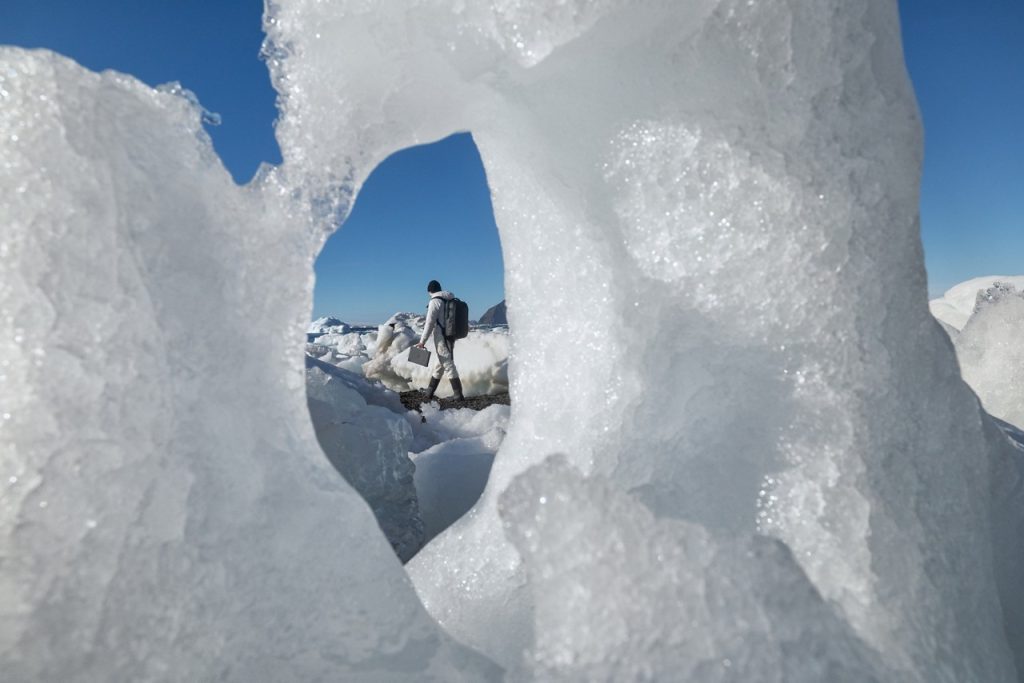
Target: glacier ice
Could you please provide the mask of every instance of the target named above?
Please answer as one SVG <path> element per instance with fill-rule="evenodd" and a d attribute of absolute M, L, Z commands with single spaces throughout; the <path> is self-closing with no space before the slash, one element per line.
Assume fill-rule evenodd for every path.
<path fill-rule="evenodd" d="M 990 288 L 998 282 L 1013 286 L 1017 289 L 1024 291 L 1024 276 L 985 276 L 963 282 L 947 290 L 941 297 L 929 301 L 929 308 L 935 318 L 958 331 L 961 330 L 975 311 L 978 294 Z"/>
<path fill-rule="evenodd" d="M 469 408 L 440 410 L 432 404 L 425 404 L 421 406 L 423 421 L 416 419 L 416 413 L 409 413 L 415 436 L 412 459 L 415 464 L 415 484 L 427 542 L 454 523 L 477 502 L 486 485 L 495 454 L 506 436 L 511 407 L 504 405 L 492 405 L 478 412 Z"/>
<path fill-rule="evenodd" d="M 657 520 L 646 507 L 598 478 L 584 479 L 560 456 L 553 457 L 516 478 L 500 497 L 499 508 L 509 534 L 526 563 L 534 604 L 535 643 L 518 670 L 510 672 L 512 679 L 573 681 L 678 680 L 696 683 L 727 681 L 774 681 L 788 683 L 832 681 L 894 683 L 907 678 L 888 668 L 817 592 L 783 543 L 758 536 L 722 543 L 700 525 L 670 518 Z"/>
<path fill-rule="evenodd" d="M 16 678 L 317 679 L 480 679 L 557 673 L 573 678 L 693 667 L 696 680 L 729 680 L 725 657 L 749 680 L 783 680 L 823 671 L 854 680 L 1005 681 L 1018 679 L 1010 646 L 1022 654 L 1019 455 L 960 379 L 951 345 L 928 314 L 917 214 L 921 126 L 902 62 L 896 7 L 892 0 L 752 3 L 742 0 L 532 3 L 268 0 L 266 54 L 282 112 L 276 130 L 285 162 L 241 189 L 233 186 L 203 135 L 194 104 L 116 74 L 94 75 L 50 54 L 7 49 L 0 53 L 0 200 L 5 223 L 0 264 L 0 353 L 5 391 L 0 511 L 0 661 Z M 362 500 L 332 471 L 317 445 L 304 402 L 301 343 L 310 308 L 312 259 L 372 169 L 392 151 L 471 130 L 485 165 L 503 248 L 509 320 L 510 422 L 481 500 L 408 564 L 416 596 Z M 624 567 L 609 593 L 573 612 L 574 590 L 593 591 L 604 576 L 600 557 Z M 226 353 L 223 340 L 240 329 L 264 331 Z M 591 613 L 612 617 L 607 634 L 584 623 Z M 694 615 L 700 630 L 669 623 L 675 615 Z M 820 659 L 789 652 L 793 644 L 812 644 Z M 560 517 L 545 517 L 538 505 L 556 498 Z"/>
<path fill-rule="evenodd" d="M 963 378 L 977 394 L 988 414 L 1024 428 L 1024 292 L 1018 292 L 1010 282 L 996 281 L 992 286 L 978 293 L 974 311 L 954 340 Z"/>
<path fill-rule="evenodd" d="M 369 405 L 358 391 L 348 386 L 342 377 L 344 371 L 318 365 L 306 370 L 306 386 L 308 407 L 318 442 L 331 463 L 370 505 L 380 526 L 399 558 L 406 562 L 424 543 L 424 527 L 413 482 L 414 466 L 408 455 L 413 438 L 412 429 L 406 420 L 385 407 Z"/>
<path fill-rule="evenodd" d="M 4 681 L 223 680 L 479 680 L 500 675 L 492 663 L 453 641 L 428 617 L 364 501 L 334 471 L 318 446 L 306 407 L 301 346 L 310 303 L 311 256 L 307 234 L 270 172 L 255 186 L 238 188 L 219 162 L 201 128 L 200 113 L 187 99 L 115 73 L 93 74 L 52 53 L 5 48 L 0 50 L 0 398 L 0 666 Z M 240 344 L 225 343 L 242 330 L 261 330 Z"/>

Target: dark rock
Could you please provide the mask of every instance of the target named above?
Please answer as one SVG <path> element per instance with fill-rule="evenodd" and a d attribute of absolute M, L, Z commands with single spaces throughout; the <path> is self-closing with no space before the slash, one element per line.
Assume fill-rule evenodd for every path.
<path fill-rule="evenodd" d="M 481 325 L 507 325 L 506 301 L 502 300 L 501 302 L 487 310 L 481 317 L 477 323 Z"/>
<path fill-rule="evenodd" d="M 438 402 L 441 410 L 456 408 L 469 408 L 475 410 L 481 410 L 491 405 L 497 404 L 510 405 L 510 398 L 508 393 L 495 394 L 466 397 L 462 402 L 453 397 L 447 398 L 436 398 L 432 400 Z M 406 409 L 419 412 L 421 404 L 425 402 L 425 392 L 418 390 L 401 392 L 400 396 L 402 404 Z"/>

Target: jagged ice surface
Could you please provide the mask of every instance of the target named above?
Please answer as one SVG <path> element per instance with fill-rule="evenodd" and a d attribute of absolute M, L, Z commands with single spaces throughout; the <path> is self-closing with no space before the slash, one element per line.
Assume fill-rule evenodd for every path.
<path fill-rule="evenodd" d="M 306 390 L 310 415 L 319 444 L 332 464 L 370 505 L 382 530 L 401 560 L 407 561 L 424 543 L 424 527 L 413 482 L 414 466 L 408 455 L 413 439 L 412 429 L 407 421 L 387 408 L 367 404 L 364 398 L 335 374 L 320 367 L 312 367 L 306 370 Z"/>
<path fill-rule="evenodd" d="M 969 280 L 956 285 L 948 290 L 940 297 L 929 302 L 929 307 L 934 317 L 958 331 L 961 330 L 975 311 L 978 294 L 988 289 L 998 282 L 1004 283 L 1013 286 L 1019 290 L 1024 290 L 1024 276 L 986 276 Z"/>
<path fill-rule="evenodd" d="M 511 672 L 514 679 L 574 681 L 679 680 L 691 683 L 765 681 L 788 683 L 832 681 L 897 682 L 904 677 L 887 669 L 816 591 L 782 542 L 758 536 L 737 541 L 718 541 L 702 526 L 675 519 L 656 520 L 649 510 L 597 477 L 585 480 L 558 455 L 518 476 L 500 498 L 500 510 L 509 535 L 524 558 L 536 607 L 534 615 L 535 644 L 522 669 Z"/>
<path fill-rule="evenodd" d="M 3 404 L 0 443 L 0 666 L 4 681 L 223 680 L 478 680 L 496 675 L 496 667 L 449 639 L 426 614 L 366 504 L 331 467 L 316 441 L 306 405 L 301 346 L 310 303 L 311 250 L 306 225 L 270 174 L 251 187 L 237 188 L 214 154 L 192 102 L 115 73 L 93 74 L 51 53 L 2 48 L 0 52 L 0 356 Z M 227 351 L 223 341 L 240 329 L 263 331 Z"/>
<path fill-rule="evenodd" d="M 0 56 L 0 182 L 11 225 L 2 255 L 0 359 L 12 406 L 2 428 L 4 479 L 0 533 L 3 665 L 25 680 L 48 677 L 279 680 L 288 678 L 477 679 L 499 675 L 493 665 L 456 644 L 423 613 L 368 510 L 325 462 L 305 414 L 301 351 L 314 255 L 375 164 L 402 147 L 470 129 L 487 172 L 505 256 L 513 413 L 486 490 L 472 512 L 427 545 L 408 566 L 418 595 L 447 631 L 517 675 L 603 676 L 695 665 L 674 652 L 694 635 L 667 615 L 699 614 L 707 640 L 685 648 L 701 662 L 728 656 L 750 680 L 776 680 L 791 667 L 913 681 L 1005 681 L 1017 678 L 1007 636 L 1021 653 L 1020 553 L 1018 452 L 984 416 L 958 375 L 952 349 L 928 314 L 916 211 L 921 129 L 900 54 L 896 5 L 888 0 L 754 3 L 739 0 L 562 2 L 268 2 L 268 61 L 283 113 L 277 131 L 285 163 L 245 188 L 234 188 L 203 137 L 194 105 L 119 76 L 90 74 L 52 56 L 7 49 Z M 634 541 L 644 561 L 593 606 L 628 626 L 623 634 L 594 633 L 563 587 L 593 588 L 604 575 L 596 558 L 623 559 L 600 538 Z M 562 538 L 536 507 L 547 495 L 560 495 L 558 524 L 581 530 L 580 543 L 536 544 L 528 537 Z M 220 345 L 229 330 L 258 328 L 267 333 L 228 358 Z M 575 471 L 544 466 L 512 486 L 500 518 L 497 502 L 516 477 L 559 451 Z M 728 631 L 733 610 L 768 617 L 746 631 Z M 821 659 L 803 660 L 786 653 L 788 642 L 815 643 Z M 665 614 L 629 607 L 656 604 L 663 589 Z M 755 551 L 760 573 L 740 564 Z"/>
<path fill-rule="evenodd" d="M 978 292 L 974 312 L 954 339 L 954 343 L 964 380 L 974 389 L 986 411 L 992 415 L 1020 427 L 1024 426 L 1024 292 L 1018 292 L 1015 286 L 1001 280 L 993 286 Z"/>

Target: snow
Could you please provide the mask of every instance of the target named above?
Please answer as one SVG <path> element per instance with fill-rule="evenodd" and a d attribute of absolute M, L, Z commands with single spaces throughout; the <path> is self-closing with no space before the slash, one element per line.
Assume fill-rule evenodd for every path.
<path fill-rule="evenodd" d="M 935 318 L 958 331 L 962 329 L 975 310 L 976 302 L 978 294 L 988 289 L 998 282 L 1002 282 L 1013 286 L 1019 290 L 1024 290 L 1024 276 L 985 276 L 972 279 L 956 285 L 945 292 L 943 296 L 929 301 L 929 309 Z"/>
<path fill-rule="evenodd" d="M 336 318 L 326 316 L 317 319 L 310 324 L 307 329 L 307 334 L 314 334 L 318 335 L 333 332 L 339 334 L 343 334 L 349 330 L 349 326 Z"/>
<path fill-rule="evenodd" d="M 494 457 L 507 431 L 510 407 L 502 405 L 493 405 L 481 411 L 462 409 L 440 411 L 430 403 L 421 407 L 425 422 L 421 422 L 412 412 L 408 414 L 416 436 L 414 444 L 415 482 L 427 542 L 456 521 L 475 504 L 485 487 Z"/>
<path fill-rule="evenodd" d="M 467 408 L 440 409 L 436 403 L 423 404 L 418 412 L 406 410 L 395 392 L 354 372 L 307 355 L 306 387 L 311 419 L 320 444 L 331 463 L 371 506 L 380 526 L 403 563 L 413 556 L 422 546 L 468 511 L 483 491 L 495 455 L 506 433 L 511 409 L 498 403 L 479 411 Z"/>
<path fill-rule="evenodd" d="M 783 542 L 758 536 L 730 541 L 717 540 L 705 527 L 681 520 L 655 518 L 649 510 L 599 477 L 585 479 L 558 455 L 518 476 L 500 497 L 500 511 L 512 539 L 527 563 L 533 601 L 535 642 L 520 670 L 511 672 L 515 680 L 677 680 L 697 683 L 727 681 L 784 681 L 788 683 L 832 681 L 904 681 L 908 677 L 890 668 L 856 635 L 833 606 L 822 599 Z"/>
<path fill-rule="evenodd" d="M 331 463 L 370 505 L 380 526 L 399 558 L 406 562 L 424 543 L 423 525 L 413 481 L 414 465 L 407 455 L 413 439 L 412 430 L 406 421 L 387 408 L 370 405 L 350 383 L 337 376 L 344 371 L 326 372 L 318 366 L 307 369 L 306 388 L 310 414 L 319 444 Z"/>
<path fill-rule="evenodd" d="M 277 0 L 268 3 L 266 55 L 282 112 L 276 128 L 284 162 L 243 188 L 233 185 L 201 129 L 201 111 L 187 98 L 114 73 L 93 74 L 47 52 L 0 50 L 0 199 L 5 225 L 0 251 L 0 365 L 4 382 L 0 506 L 0 665 L 12 680 L 485 680 L 559 677 L 570 679 L 689 675 L 693 680 L 1011 681 L 1023 662 L 1020 455 L 960 379 L 953 348 L 928 314 L 917 215 L 922 130 L 901 57 L 896 3 L 798 2 L 637 3 L 404 2 L 344 3 Z M 483 493 L 470 512 L 423 547 L 403 571 L 366 504 L 329 464 L 308 417 L 301 360 L 316 254 L 376 164 L 400 148 L 470 129 L 486 169 L 506 262 L 508 384 L 514 408 Z M 395 366 L 416 320 L 409 317 L 378 329 L 372 367 L 408 383 Z M 438 491 L 455 462 L 420 453 Z M 260 331 L 226 348 L 239 329 Z M 490 429 L 465 438 L 487 447 Z"/>
<path fill-rule="evenodd" d="M 0 668 L 8 681 L 218 680 L 233 681 L 336 680 L 480 681 L 498 677 L 495 665 L 452 640 L 425 612 L 368 506 L 331 466 L 317 442 L 307 408 L 301 350 L 311 302 L 309 231 L 272 172 L 250 187 L 236 187 L 202 132 L 200 111 L 187 99 L 112 72 L 97 75 L 49 52 L 0 48 L 0 216 L 0 383 Z"/>
<path fill-rule="evenodd" d="M 399 392 L 426 388 L 437 361 L 432 341 L 428 341 L 427 347 L 432 353 L 430 365 L 426 367 L 408 362 L 408 350 L 420 339 L 425 323 L 425 316 L 412 313 L 396 313 L 373 333 L 324 334 L 307 346 L 307 353 L 330 363 L 354 372 L 360 372 L 369 379 L 379 382 L 392 391 Z M 509 333 L 506 328 L 472 328 L 467 337 L 455 342 L 455 357 L 465 396 L 475 396 L 508 392 L 508 376 Z M 438 389 L 437 396 L 447 398 L 454 394 L 446 380 Z"/>
<path fill-rule="evenodd" d="M 997 279 L 992 286 L 977 293 L 974 311 L 954 338 L 954 342 L 963 377 L 979 397 L 984 408 L 989 414 L 1018 426 L 1024 426 L 1024 292 L 1018 292 L 1009 277 L 1003 280 Z"/>

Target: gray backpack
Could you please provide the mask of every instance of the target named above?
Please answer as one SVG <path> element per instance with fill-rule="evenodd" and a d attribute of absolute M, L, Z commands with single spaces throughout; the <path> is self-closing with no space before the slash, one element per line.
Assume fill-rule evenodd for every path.
<path fill-rule="evenodd" d="M 447 300 L 442 300 L 442 311 L 444 315 L 443 333 L 445 337 L 452 340 L 463 339 L 468 335 L 469 327 L 469 321 L 468 304 L 457 298 Z"/>

